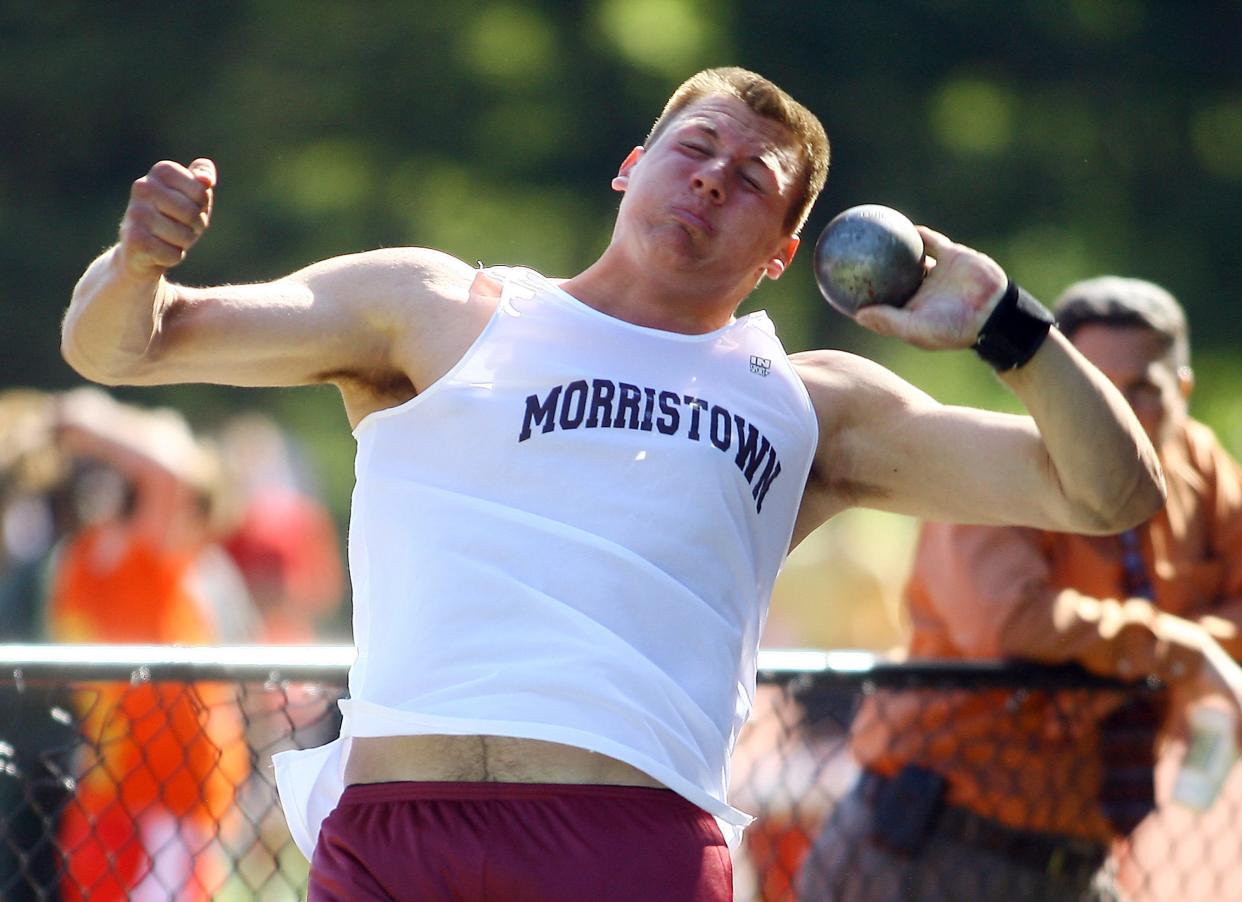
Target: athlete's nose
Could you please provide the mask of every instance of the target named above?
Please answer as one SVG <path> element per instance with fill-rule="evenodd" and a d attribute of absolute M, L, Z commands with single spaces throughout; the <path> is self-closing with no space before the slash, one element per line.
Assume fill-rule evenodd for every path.
<path fill-rule="evenodd" d="M 718 204 L 725 198 L 724 185 L 724 178 L 721 164 L 715 161 L 710 161 L 695 172 L 692 183 L 696 193 L 705 194 Z"/>

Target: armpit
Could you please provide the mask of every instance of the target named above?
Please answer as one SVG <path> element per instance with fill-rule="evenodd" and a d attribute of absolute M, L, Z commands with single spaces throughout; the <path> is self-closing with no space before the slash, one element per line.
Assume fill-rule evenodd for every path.
<path fill-rule="evenodd" d="M 808 488 L 817 493 L 829 496 L 844 506 L 864 506 L 866 502 L 889 498 L 892 492 L 881 486 L 845 476 L 837 476 L 826 474 L 818 467 L 813 467 L 808 478 Z"/>
<path fill-rule="evenodd" d="M 401 403 L 413 397 L 419 392 L 411 379 L 405 373 L 395 370 L 384 370 L 362 371 L 340 369 L 321 372 L 314 377 L 317 382 L 336 384 L 345 393 L 367 394 L 378 400 Z"/>

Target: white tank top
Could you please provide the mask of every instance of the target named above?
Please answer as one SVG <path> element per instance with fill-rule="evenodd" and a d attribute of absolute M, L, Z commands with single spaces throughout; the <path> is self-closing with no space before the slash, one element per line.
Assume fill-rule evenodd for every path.
<path fill-rule="evenodd" d="M 325 747 L 275 756 L 279 789 L 294 838 L 309 858 L 321 823 L 342 792 L 344 758 L 350 737 L 426 734 L 496 735 L 553 741 L 594 751 L 631 764 L 716 816 L 732 845 L 749 818 L 726 803 L 730 756 L 753 699 L 758 643 L 772 587 L 786 553 L 817 440 L 817 424 L 809 398 L 764 313 L 752 313 L 706 335 L 684 335 L 640 327 L 595 311 L 529 269 L 495 268 L 483 273 L 504 285 L 496 313 L 461 361 L 444 377 L 402 406 L 370 414 L 354 430 L 358 445 L 349 541 L 357 657 L 350 674 L 341 738 Z"/>

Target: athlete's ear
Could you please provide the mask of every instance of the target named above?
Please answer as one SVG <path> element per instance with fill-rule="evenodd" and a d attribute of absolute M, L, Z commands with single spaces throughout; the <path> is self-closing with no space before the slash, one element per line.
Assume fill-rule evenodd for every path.
<path fill-rule="evenodd" d="M 770 279 L 774 280 L 780 277 L 790 264 L 800 244 L 800 239 L 796 236 L 791 236 L 782 246 L 778 252 L 767 263 L 763 273 Z"/>
<path fill-rule="evenodd" d="M 613 189 L 619 192 L 624 192 L 628 186 L 629 174 L 642 156 L 644 149 L 642 146 L 636 146 L 629 153 L 622 163 L 617 174 L 612 181 L 611 185 Z"/>

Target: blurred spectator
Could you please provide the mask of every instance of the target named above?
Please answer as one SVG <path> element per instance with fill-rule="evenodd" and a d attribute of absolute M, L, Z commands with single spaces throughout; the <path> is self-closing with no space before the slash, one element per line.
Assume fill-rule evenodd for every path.
<path fill-rule="evenodd" d="M 23 643 L 44 641 L 44 610 L 48 559 L 55 542 L 72 527 L 72 513 L 67 500 L 68 463 L 55 444 L 55 396 L 26 388 L 0 392 L 0 642 Z M 0 688 L 0 898 L 13 901 L 54 896 L 62 864 L 55 842 L 57 825 L 69 792 L 62 778 L 73 739 L 72 730 L 54 717 L 54 707 L 67 704 L 65 691 L 30 692 L 18 686 Z"/>
<path fill-rule="evenodd" d="M 852 746 L 865 770 L 816 840 L 800 876 L 801 896 L 808 900 L 903 900 L 956 898 L 1022 900 L 1125 898 L 1106 859 L 1126 860 L 1126 840 L 1155 804 L 1153 780 L 1157 731 L 1184 732 L 1185 705 L 1197 695 L 1223 689 L 1218 676 L 1235 668 L 1220 647 L 1237 657 L 1242 609 L 1242 472 L 1208 429 L 1187 415 L 1192 379 L 1184 314 L 1169 292 L 1144 281 L 1107 277 L 1071 285 L 1056 306 L 1060 328 L 1125 395 L 1161 456 L 1168 483 L 1168 504 L 1154 519 L 1120 536 L 1076 536 L 1020 528 L 923 524 L 907 593 L 913 627 L 908 649 L 911 658 L 1023 658 L 1052 663 L 1075 661 L 1094 672 L 1130 680 L 1152 674 L 1173 688 L 1172 700 L 1138 693 L 1031 692 L 879 693 L 866 701 L 854 725 Z M 1235 823 L 1231 847 L 1236 850 L 1242 834 Z"/>
<path fill-rule="evenodd" d="M 211 540 L 211 515 L 217 468 L 214 458 L 192 435 L 184 421 L 171 410 L 147 411 L 122 405 L 95 389 L 80 389 L 62 398 L 59 423 L 62 447 L 77 458 L 106 465 L 83 484 L 82 513 L 89 522 L 67 541 L 57 562 L 49 609 L 51 633 L 59 642 L 216 643 L 228 629 L 243 637 L 249 615 L 242 582 Z M 85 687 L 79 727 L 94 758 L 80 763 L 76 798 L 65 814 L 60 836 L 68 870 L 62 889 L 67 898 L 166 898 L 175 887 L 179 898 L 205 898 L 221 878 L 210 846 L 249 766 L 232 688 L 221 684 L 107 684 Z"/>
<path fill-rule="evenodd" d="M 30 641 L 40 635 L 43 620 L 38 587 L 39 568 L 69 520 L 60 489 L 68 478 L 68 461 L 55 445 L 55 396 L 31 389 L 12 389 L 0 393 L 0 569 L 0 637 L 8 641 Z"/>
<path fill-rule="evenodd" d="M 232 515 L 222 543 L 242 573 L 259 614 L 258 641 L 275 644 L 303 644 L 320 640 L 325 621 L 340 610 L 344 597 L 345 583 L 339 534 L 334 520 L 310 488 L 311 482 L 285 433 L 270 416 L 252 411 L 232 417 L 216 434 Z M 339 710 L 318 687 L 296 683 L 283 686 L 278 696 L 266 690 L 246 695 L 244 706 L 256 773 L 238 796 L 239 828 L 245 835 L 236 836 L 239 847 L 254 844 L 279 850 L 290 840 L 270 775 L 272 754 L 295 747 L 321 745 L 339 733 Z"/>
<path fill-rule="evenodd" d="M 339 609 L 344 597 L 344 577 L 338 530 L 326 508 L 304 487 L 306 480 L 299 475 L 287 438 L 270 418 L 257 413 L 248 413 L 232 419 L 220 433 L 219 442 L 223 463 L 231 488 L 239 494 L 240 520 L 224 540 L 224 546 L 242 572 L 261 619 L 260 639 L 268 643 L 309 643 L 318 638 L 316 626 Z"/>
<path fill-rule="evenodd" d="M 842 797 L 857 775 L 857 767 L 844 755 L 831 753 L 845 744 L 848 720 L 854 705 L 854 687 L 846 684 L 832 688 L 821 687 L 808 696 L 804 685 L 759 684 L 750 716 L 742 731 L 731 762 L 733 803 L 756 816 L 744 833 L 742 847 L 734 855 L 734 886 L 737 899 L 758 902 L 783 902 L 792 898 L 795 876 L 832 800 Z"/>

